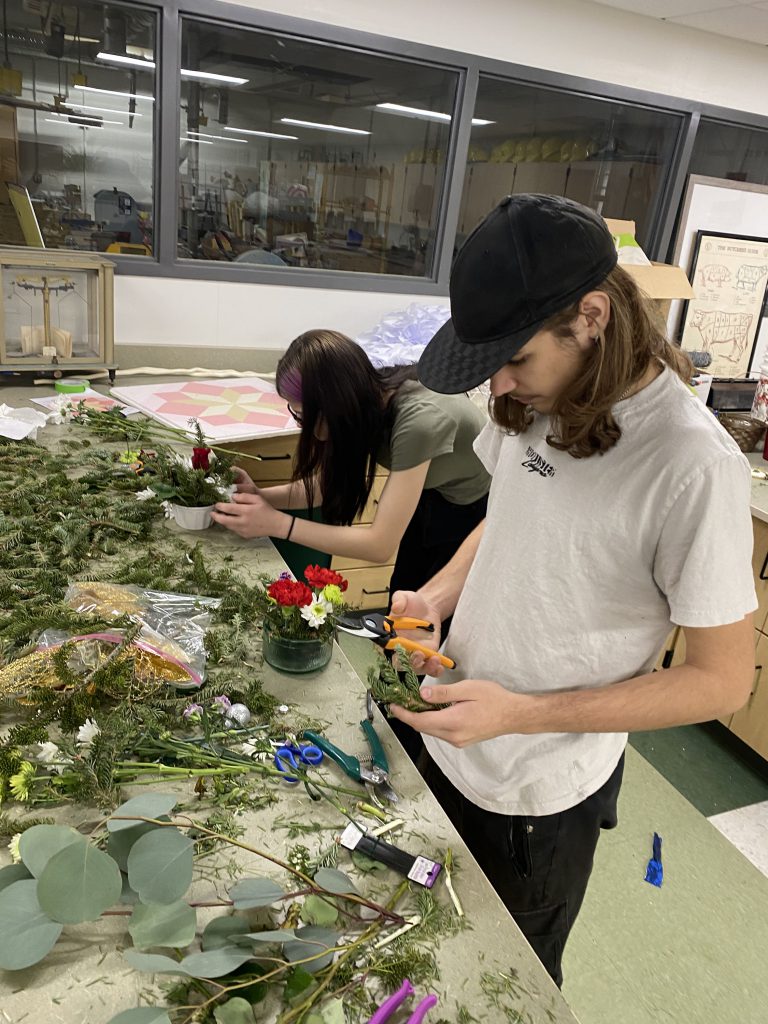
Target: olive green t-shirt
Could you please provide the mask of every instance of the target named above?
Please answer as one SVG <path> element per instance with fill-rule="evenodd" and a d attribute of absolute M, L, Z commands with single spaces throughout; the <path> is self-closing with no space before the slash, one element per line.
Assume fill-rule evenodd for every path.
<path fill-rule="evenodd" d="M 460 505 L 470 504 L 488 493 L 491 478 L 474 452 L 473 442 L 487 421 L 487 415 L 464 394 L 444 395 L 430 391 L 415 381 L 408 381 L 398 390 L 392 400 L 394 417 L 391 431 L 379 448 L 377 462 L 391 471 L 408 470 L 429 460 L 430 464 L 424 487 L 435 489 L 450 502 Z"/>

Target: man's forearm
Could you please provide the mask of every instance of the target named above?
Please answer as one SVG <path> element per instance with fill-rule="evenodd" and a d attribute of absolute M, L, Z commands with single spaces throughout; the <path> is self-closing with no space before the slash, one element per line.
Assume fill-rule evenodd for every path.
<path fill-rule="evenodd" d="M 465 540 L 450 562 L 418 591 L 432 606 L 438 610 L 443 620 L 453 614 L 482 537 L 485 522 L 484 519 Z"/>
<path fill-rule="evenodd" d="M 508 732 L 540 733 L 551 732 L 628 732 L 663 728 L 712 720 L 738 710 L 749 691 L 741 679 L 725 680 L 717 674 L 685 664 L 680 666 L 641 676 L 619 683 L 592 689 L 526 696 L 524 709 L 516 725 L 514 720 L 521 709 L 514 699 L 509 706 Z"/>

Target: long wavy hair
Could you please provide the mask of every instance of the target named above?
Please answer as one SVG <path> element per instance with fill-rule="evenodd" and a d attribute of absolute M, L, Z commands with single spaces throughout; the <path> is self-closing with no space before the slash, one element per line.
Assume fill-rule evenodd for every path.
<path fill-rule="evenodd" d="M 620 439 L 621 431 L 612 414 L 612 408 L 627 388 L 638 382 L 654 359 L 665 364 L 685 382 L 690 380 L 693 370 L 691 361 L 679 347 L 669 342 L 661 316 L 627 272 L 618 266 L 593 290 L 606 292 L 611 304 L 610 318 L 605 330 L 599 332 L 593 350 L 588 353 L 581 373 L 557 399 L 550 414 L 552 430 L 546 439 L 550 446 L 567 452 L 576 459 L 607 452 Z M 532 411 L 508 395 L 489 400 L 489 410 L 494 421 L 513 433 L 523 433 L 534 419 Z M 546 320 L 541 329 L 552 332 L 564 345 L 575 344 L 574 324 L 579 314 L 579 302 Z"/>
<path fill-rule="evenodd" d="M 400 388 L 405 381 L 416 379 L 416 366 L 397 366 L 376 370 L 361 347 L 345 335 L 335 331 L 319 329 L 306 332 L 292 342 L 278 363 L 276 373 L 276 390 L 288 403 L 301 401 L 301 432 L 293 468 L 292 479 L 303 483 L 310 512 L 316 506 L 316 480 L 322 496 L 321 505 L 324 521 L 347 526 L 365 507 L 374 482 L 377 452 L 391 427 L 394 411 L 389 395 Z M 328 436 L 321 440 L 315 435 L 319 432 Z"/>

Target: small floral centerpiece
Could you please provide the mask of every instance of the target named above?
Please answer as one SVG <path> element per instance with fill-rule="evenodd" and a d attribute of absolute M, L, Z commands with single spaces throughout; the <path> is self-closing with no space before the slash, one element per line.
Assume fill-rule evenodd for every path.
<path fill-rule="evenodd" d="M 196 443 L 189 457 L 172 448 L 162 446 L 143 463 L 143 470 L 150 478 L 149 486 L 138 494 L 140 498 L 158 497 L 164 502 L 168 514 L 182 527 L 188 529 L 204 529 L 212 525 L 211 512 L 216 502 L 228 500 L 235 488 L 234 457 L 222 452 L 215 453 L 207 446 L 199 423 L 193 420 L 196 436 Z"/>
<path fill-rule="evenodd" d="M 265 660 L 279 670 L 292 673 L 315 671 L 330 661 L 337 617 L 346 609 L 343 596 L 349 583 L 340 573 L 316 565 L 306 567 L 303 581 L 293 579 L 289 573 L 284 573 L 275 581 L 263 580 L 263 591 L 259 609 L 263 616 L 263 651 Z"/>

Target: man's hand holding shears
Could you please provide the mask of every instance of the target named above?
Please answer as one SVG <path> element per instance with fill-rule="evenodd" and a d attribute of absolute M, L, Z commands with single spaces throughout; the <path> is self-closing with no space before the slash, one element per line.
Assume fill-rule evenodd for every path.
<path fill-rule="evenodd" d="M 390 705 L 390 713 L 419 732 L 434 736 L 460 748 L 507 733 L 529 731 L 521 727 L 522 717 L 516 705 L 527 700 L 526 695 L 514 694 L 495 682 L 478 679 L 467 679 L 451 684 L 433 684 L 427 680 L 420 688 L 421 698 L 429 703 L 451 705 L 446 708 L 432 712 L 411 712 L 397 705 Z M 433 623 L 435 630 L 426 636 L 400 629 L 398 634 L 416 639 L 424 646 L 439 648 L 441 614 L 420 592 L 398 591 L 392 597 L 390 615 L 394 617 L 411 617 L 425 619 Z M 444 669 L 436 656 L 425 658 L 420 652 L 413 652 L 409 660 L 416 671 L 435 677 L 442 675 Z"/>

